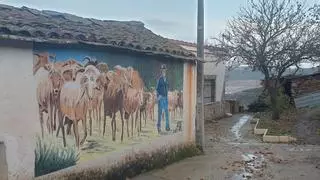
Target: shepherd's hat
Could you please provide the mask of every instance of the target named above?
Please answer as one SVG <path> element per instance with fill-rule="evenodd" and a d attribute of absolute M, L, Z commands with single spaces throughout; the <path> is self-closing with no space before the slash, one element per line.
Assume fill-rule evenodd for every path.
<path fill-rule="evenodd" d="M 165 64 L 162 64 L 160 69 L 162 70 L 166 70 L 167 69 Z"/>

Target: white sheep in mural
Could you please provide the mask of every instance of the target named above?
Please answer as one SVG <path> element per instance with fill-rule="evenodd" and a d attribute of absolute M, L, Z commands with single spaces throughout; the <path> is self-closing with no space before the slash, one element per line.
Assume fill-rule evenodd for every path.
<path fill-rule="evenodd" d="M 88 110 L 89 115 L 89 119 L 90 137 L 92 134 L 92 116 L 96 115 L 95 116 L 97 123 L 98 121 L 99 127 L 99 132 L 101 129 L 101 109 L 103 98 L 103 89 L 104 79 L 103 74 L 101 74 L 99 70 L 94 66 L 92 65 L 88 65 L 87 67 L 86 65 L 85 71 L 84 73 L 88 75 L 90 81 L 92 81 L 92 83 L 96 83 L 96 85 L 94 91 L 93 99 L 91 101 L 90 99 Z"/>
<path fill-rule="evenodd" d="M 63 138 L 64 147 L 66 144 L 64 128 L 64 119 L 72 121 L 76 145 L 79 148 L 81 144 L 83 144 L 86 139 L 87 135 L 87 131 L 86 116 L 88 108 L 88 104 L 93 97 L 94 88 L 96 87 L 96 82 L 90 81 L 90 77 L 87 73 L 83 73 L 80 79 L 80 83 L 76 82 L 66 82 L 63 86 L 61 90 L 60 98 L 61 118 L 59 118 L 59 130 L 61 127 Z M 81 119 L 84 132 L 84 136 L 80 143 L 79 134 L 78 123 Z"/>

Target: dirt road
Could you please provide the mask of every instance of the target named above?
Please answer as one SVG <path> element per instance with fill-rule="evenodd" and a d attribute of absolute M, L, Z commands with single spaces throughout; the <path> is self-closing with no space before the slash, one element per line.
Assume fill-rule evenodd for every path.
<path fill-rule="evenodd" d="M 135 180 L 198 180 L 222 180 L 226 179 L 235 180 L 251 179 L 262 180 L 298 180 L 302 179 L 315 180 L 319 179 L 320 175 L 320 146 L 306 145 L 267 144 L 261 142 L 260 138 L 253 135 L 249 116 L 243 115 L 237 115 L 231 118 L 224 119 L 206 124 L 206 142 L 205 155 L 187 159 L 169 166 L 163 169 L 150 172 L 133 178 Z"/>

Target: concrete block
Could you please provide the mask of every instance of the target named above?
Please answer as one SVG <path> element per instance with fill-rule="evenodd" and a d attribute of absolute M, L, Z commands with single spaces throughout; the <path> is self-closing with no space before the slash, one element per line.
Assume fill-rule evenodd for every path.
<path fill-rule="evenodd" d="M 266 142 L 278 143 L 279 141 L 279 136 L 272 136 L 267 135 L 263 136 L 263 141 Z"/>
<path fill-rule="evenodd" d="M 259 135 L 264 135 L 267 130 L 268 129 L 259 129 L 255 128 L 254 130 L 254 134 Z"/>
<path fill-rule="evenodd" d="M 275 136 L 267 135 L 268 131 L 268 129 L 261 129 L 257 128 L 259 121 L 258 119 L 254 128 L 254 134 L 259 135 L 263 135 L 262 140 L 263 138 L 263 142 L 278 143 L 290 143 L 288 142 L 296 141 L 296 138 L 289 136 Z"/>
<path fill-rule="evenodd" d="M 287 136 L 279 136 L 279 141 L 282 143 L 286 143 L 290 142 L 289 139 L 289 137 Z"/>
<path fill-rule="evenodd" d="M 257 118 L 252 118 L 250 122 L 250 124 L 256 124 L 259 119 Z"/>
<path fill-rule="evenodd" d="M 289 136 L 288 139 L 289 137 L 289 142 L 293 142 L 298 140 L 297 139 L 293 137 Z"/>

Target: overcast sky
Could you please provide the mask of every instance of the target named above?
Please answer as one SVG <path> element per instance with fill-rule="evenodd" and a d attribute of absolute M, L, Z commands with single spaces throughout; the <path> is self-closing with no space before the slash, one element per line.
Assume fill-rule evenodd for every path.
<path fill-rule="evenodd" d="M 144 22 L 148 28 L 157 34 L 170 38 L 194 42 L 196 39 L 196 16 L 197 0 L 89 0 L 91 1 L 85 0 L 0 0 L 1 4 L 13 5 L 18 7 L 25 6 L 42 10 L 52 10 L 69 13 L 84 17 L 112 20 L 138 20 Z M 244 6 L 248 0 L 205 0 L 205 37 L 209 38 L 218 34 L 225 27 L 226 21 L 237 13 L 239 6 Z M 319 0 L 307 0 L 308 3 L 314 3 Z"/>

